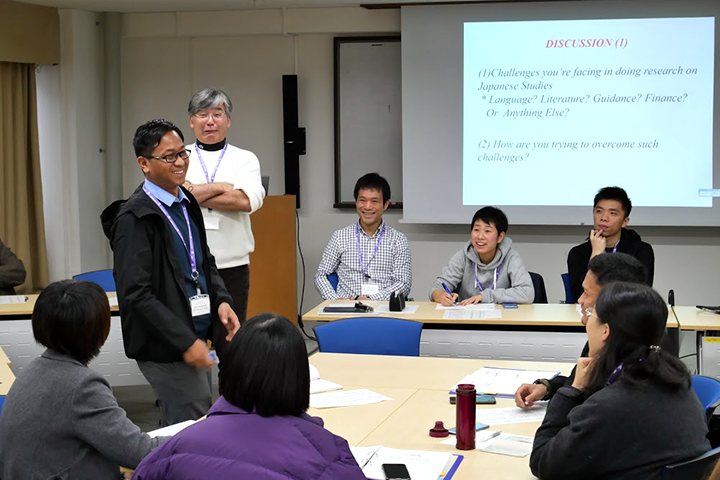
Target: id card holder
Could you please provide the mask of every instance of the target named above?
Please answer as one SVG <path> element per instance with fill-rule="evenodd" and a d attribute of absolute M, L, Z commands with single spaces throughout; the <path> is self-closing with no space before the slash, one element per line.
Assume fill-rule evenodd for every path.
<path fill-rule="evenodd" d="M 377 284 L 366 281 L 362 283 L 361 288 L 361 295 L 365 297 L 369 297 L 370 296 L 378 293 L 379 291 L 379 287 Z"/>
<path fill-rule="evenodd" d="M 209 295 L 205 294 L 199 294 L 189 298 L 191 307 L 191 312 L 193 317 L 195 317 L 210 314 L 211 312 L 211 304 Z"/>

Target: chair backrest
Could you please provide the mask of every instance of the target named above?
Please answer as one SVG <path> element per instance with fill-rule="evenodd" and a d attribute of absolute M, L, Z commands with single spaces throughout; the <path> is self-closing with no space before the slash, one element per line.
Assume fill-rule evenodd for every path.
<path fill-rule="evenodd" d="M 564 285 L 565 295 L 565 304 L 575 304 L 578 299 L 574 295 L 571 288 L 570 284 L 569 275 L 568 273 L 562 273 L 561 276 Z"/>
<path fill-rule="evenodd" d="M 694 375 L 692 378 L 692 386 L 706 413 L 709 420 L 720 402 L 720 382 L 716 378 L 698 375 Z"/>
<path fill-rule="evenodd" d="M 318 343 L 320 352 L 388 355 L 419 356 L 419 348 L 422 323 L 406 320 L 382 317 L 360 317 L 335 321 L 316 326 L 314 330 Z"/>
<path fill-rule="evenodd" d="M 693 459 L 666 466 L 663 472 L 663 480 L 704 480 L 708 478 L 713 466 L 720 458 L 720 446 L 707 452 Z"/>
<path fill-rule="evenodd" d="M 539 274 L 534 272 L 529 272 L 534 287 L 535 293 L 533 303 L 548 304 L 548 299 L 543 277 Z"/>
<path fill-rule="evenodd" d="M 116 292 L 116 287 L 112 269 L 108 269 L 106 270 L 100 270 L 83 273 L 73 276 L 73 279 L 80 280 L 85 280 L 93 282 L 99 285 L 107 292 Z"/>
<path fill-rule="evenodd" d="M 327 278 L 334 290 L 337 291 L 338 284 L 339 280 L 338 273 L 334 272 L 328 275 L 327 274 Z"/>

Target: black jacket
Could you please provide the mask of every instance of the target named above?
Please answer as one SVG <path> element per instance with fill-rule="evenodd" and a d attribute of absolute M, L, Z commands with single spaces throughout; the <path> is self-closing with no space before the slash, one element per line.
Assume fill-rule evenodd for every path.
<path fill-rule="evenodd" d="M 141 184 L 128 199 L 114 202 L 103 211 L 101 218 L 104 232 L 110 241 L 114 256 L 114 273 L 121 316 L 124 346 L 127 357 L 137 360 L 159 362 L 169 362 L 182 361 L 182 355 L 198 338 L 195 331 L 188 297 L 185 290 L 183 276 L 176 252 L 173 238 L 176 234 L 156 205 L 144 192 Z M 203 253 L 202 269 L 206 277 L 211 303 L 212 324 L 210 328 L 222 328 L 217 313 L 218 306 L 225 301 L 232 306 L 232 301 L 217 270 L 214 258 L 209 251 L 202 215 L 197 201 L 187 190 L 183 189 L 189 200 L 188 214 L 199 230 Z"/>
<path fill-rule="evenodd" d="M 641 237 L 633 230 L 623 228 L 618 246 L 617 251 L 628 254 L 636 258 L 645 266 L 647 273 L 647 284 L 652 287 L 654 276 L 654 253 L 651 245 L 642 241 Z M 592 252 L 592 248 L 589 239 L 583 243 L 572 248 L 569 252 L 567 260 L 569 279 L 572 291 L 577 301 L 583 292 L 582 283 L 587 272 L 587 267 Z"/>
<path fill-rule="evenodd" d="M 695 457 L 710 449 L 710 442 L 706 439 L 707 425 L 703 408 L 693 390 L 688 388 L 677 391 L 669 391 L 650 382 L 637 386 L 628 385 L 621 379 L 588 397 L 572 387 L 561 388 L 548 405 L 546 414 L 541 426 L 536 432 L 529 466 L 533 474 L 545 480 L 661 480 L 663 466 Z"/>

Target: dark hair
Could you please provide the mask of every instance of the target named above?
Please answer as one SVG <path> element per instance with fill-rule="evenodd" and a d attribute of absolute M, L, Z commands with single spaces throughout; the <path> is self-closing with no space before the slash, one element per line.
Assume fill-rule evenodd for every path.
<path fill-rule="evenodd" d="M 667 352 L 658 348 L 665 331 L 668 313 L 667 307 L 661 296 L 649 286 L 624 282 L 613 282 L 603 288 L 595 306 L 597 320 L 603 324 L 608 324 L 610 328 L 608 339 L 594 362 L 586 390 L 589 395 L 603 388 L 616 368 L 623 364 L 618 379 L 628 384 L 634 385 L 645 382 L 655 383 L 673 391 L 691 387 L 691 377 L 685 366 L 679 359 Z"/>
<path fill-rule="evenodd" d="M 383 205 L 391 199 L 391 192 L 389 184 L 385 178 L 376 173 L 369 173 L 359 178 L 354 187 L 354 197 L 356 201 L 358 198 L 360 189 L 369 189 L 378 190 L 382 192 Z"/>
<path fill-rule="evenodd" d="M 155 119 L 147 122 L 138 127 L 134 135 L 133 142 L 134 149 L 136 157 L 151 155 L 153 151 L 159 144 L 163 136 L 170 131 L 174 131 L 184 143 L 184 136 L 179 128 L 169 121 L 162 119 Z"/>
<path fill-rule="evenodd" d="M 595 208 L 601 200 L 615 200 L 620 202 L 622 206 L 624 217 L 629 217 L 632 209 L 632 204 L 630 199 L 624 189 L 616 186 L 606 187 L 599 190 L 594 198 L 593 208 Z"/>
<path fill-rule="evenodd" d="M 106 293 L 98 284 L 89 281 L 63 280 L 51 284 L 40 293 L 34 307 L 31 321 L 35 340 L 49 349 L 65 354 L 85 364 L 98 355 L 109 334 L 110 328 L 110 308 Z"/>
<path fill-rule="evenodd" d="M 228 351 L 223 361 L 223 375 L 221 379 L 224 396 L 228 402 L 248 412 L 254 412 L 264 417 L 276 415 L 300 415 L 308 409 L 310 385 L 309 367 L 305 343 L 297 328 L 285 317 L 271 313 L 264 313 L 255 316 L 244 323 L 229 345 Z"/>
<path fill-rule="evenodd" d="M 630 255 L 618 252 L 619 253 L 597 255 L 591 259 L 588 265 L 588 270 L 593 273 L 599 286 L 602 287 L 612 282 L 623 282 L 644 284 L 647 280 L 647 271 L 643 264 L 638 260 Z"/>
<path fill-rule="evenodd" d="M 478 210 L 474 215 L 470 225 L 471 232 L 476 222 L 480 220 L 487 224 L 494 224 L 499 234 L 507 231 L 509 226 L 507 217 L 502 210 L 492 206 L 487 206 Z"/>

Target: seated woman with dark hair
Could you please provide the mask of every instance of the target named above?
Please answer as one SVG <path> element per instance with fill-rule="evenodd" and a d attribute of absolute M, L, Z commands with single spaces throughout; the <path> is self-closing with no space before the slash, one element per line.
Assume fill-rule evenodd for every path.
<path fill-rule="evenodd" d="M 245 322 L 228 347 L 222 379 L 223 394 L 208 412 L 207 418 L 183 430 L 148 456 L 136 470 L 133 480 L 175 480 L 193 478 L 206 478 L 216 480 L 253 479 L 276 480 L 296 479 L 311 480 L 366 480 L 345 440 L 324 429 L 322 420 L 308 415 L 310 383 L 309 368 L 305 344 L 297 328 L 285 317 L 262 313 Z"/>
<path fill-rule="evenodd" d="M 531 472 L 544 480 L 575 479 L 660 479 L 665 465 L 693 458 L 709 450 L 705 413 L 691 386 L 690 375 L 681 361 L 658 346 L 665 330 L 668 312 L 665 303 L 655 291 L 644 285 L 619 282 L 607 285 L 602 291 L 586 326 L 589 346 L 589 357 L 579 359 L 572 387 L 561 387 L 549 403 L 544 421 L 536 434 L 530 461 Z"/>
<path fill-rule="evenodd" d="M 134 468 L 163 438 L 152 439 L 129 420 L 124 410 L 119 407 L 107 380 L 87 367 L 90 360 L 97 356 L 110 331 L 110 308 L 106 294 L 98 284 L 85 281 L 66 280 L 51 284 L 39 295 L 32 313 L 32 326 L 35 340 L 48 348 L 21 371 L 9 391 L 0 416 L 0 476 L 3 480 L 24 479 L 114 479 L 119 477 L 119 466 Z"/>

